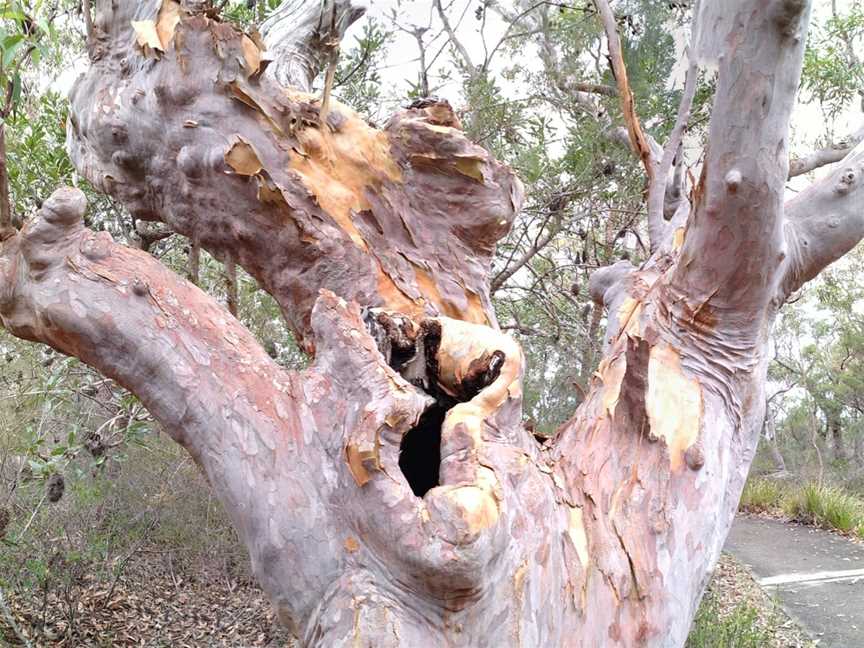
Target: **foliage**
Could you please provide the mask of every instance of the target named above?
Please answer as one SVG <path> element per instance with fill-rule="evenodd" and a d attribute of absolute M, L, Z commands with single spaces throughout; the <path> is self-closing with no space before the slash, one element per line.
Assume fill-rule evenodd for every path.
<path fill-rule="evenodd" d="M 798 486 L 772 478 L 751 476 L 745 485 L 739 505 L 739 510 L 755 513 L 782 513 L 788 517 L 797 521 L 845 533 L 857 534 L 864 539 L 864 498 L 837 486 L 810 482 Z"/>
<path fill-rule="evenodd" d="M 784 492 L 784 487 L 778 480 L 769 478 L 757 478 L 749 478 L 745 485 L 739 504 L 739 510 L 751 512 L 763 512 L 778 508 L 782 500 Z"/>
<path fill-rule="evenodd" d="M 775 359 L 769 370 L 776 395 L 771 407 L 776 422 L 776 443 L 790 463 L 789 470 L 800 471 L 807 464 L 820 466 L 820 471 L 838 482 L 861 482 L 864 472 L 864 287 L 859 280 L 864 267 L 864 250 L 859 248 L 848 255 L 843 261 L 824 273 L 822 278 L 798 298 L 794 306 L 782 311 L 775 332 Z M 820 473 L 811 477 L 820 480 Z"/>
<path fill-rule="evenodd" d="M 811 483 L 792 492 L 783 502 L 783 509 L 791 517 L 820 526 L 848 533 L 859 533 L 864 523 L 864 501 L 836 487 Z"/>
<path fill-rule="evenodd" d="M 854 0 L 846 14 L 835 12 L 827 20 L 814 22 L 811 28 L 811 36 L 805 54 L 802 85 L 823 108 L 829 116 L 835 117 L 851 103 L 857 100 L 864 111 L 864 66 L 862 66 L 861 53 L 864 49 L 864 4 L 859 0 Z"/>
<path fill-rule="evenodd" d="M 761 648 L 767 644 L 770 638 L 769 631 L 757 624 L 758 613 L 756 609 L 745 603 L 738 605 L 728 614 L 721 614 L 719 606 L 709 594 L 703 599 L 686 644 L 686 648 Z"/>
<path fill-rule="evenodd" d="M 387 116 L 382 111 L 382 84 L 381 67 L 387 55 L 391 34 L 379 21 L 371 19 L 362 24 L 363 32 L 354 38 L 354 43 L 350 45 L 343 44 L 335 79 L 334 92 L 345 105 L 349 106 L 369 120 L 375 122 Z"/>

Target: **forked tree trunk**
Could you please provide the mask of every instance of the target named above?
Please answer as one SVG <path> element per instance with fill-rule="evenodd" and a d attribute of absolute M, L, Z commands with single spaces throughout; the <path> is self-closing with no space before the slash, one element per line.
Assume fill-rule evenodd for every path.
<path fill-rule="evenodd" d="M 317 69 L 313 49 L 357 16 L 351 6 L 313 5 L 317 21 L 295 6 L 281 16 L 298 24 L 270 23 L 271 50 L 286 53 L 267 74 L 260 40 L 172 0 L 98 0 L 94 22 L 92 66 L 73 91 L 69 131 L 70 157 L 92 183 L 124 203 L 137 218 L 160 221 L 221 258 L 232 257 L 272 295 L 315 364 L 301 374 L 281 370 L 243 327 L 211 298 L 146 255 L 83 228 L 84 198 L 75 190 L 57 191 L 21 232 L 4 241 L 0 258 L 0 315 L 7 330 L 80 358 L 130 389 L 201 466 L 246 543 L 255 573 L 286 621 L 309 646 L 680 646 L 728 531 L 763 421 L 767 339 L 775 313 L 788 294 L 854 245 L 863 235 L 861 146 L 832 174 L 783 207 L 787 127 L 801 65 L 808 8 L 801 0 L 738 0 L 704 5 L 697 18 L 700 57 L 718 70 L 707 160 L 689 214 L 685 203 L 669 223 L 654 221 L 654 255 L 638 269 L 624 263 L 596 272 L 589 287 L 610 314 L 605 351 L 584 403 L 543 447 L 523 428 L 521 416 L 523 357 L 517 343 L 498 331 L 487 285 L 491 257 L 521 205 L 521 186 L 508 170 L 463 136 L 449 106 L 435 101 L 399 112 L 379 131 L 335 101 L 322 124 L 319 98 L 279 84 L 308 86 Z"/>

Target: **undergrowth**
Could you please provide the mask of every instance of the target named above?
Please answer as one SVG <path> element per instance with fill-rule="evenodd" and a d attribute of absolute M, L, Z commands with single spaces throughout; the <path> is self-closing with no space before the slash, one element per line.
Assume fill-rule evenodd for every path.
<path fill-rule="evenodd" d="M 767 644 L 770 638 L 770 631 L 758 625 L 758 610 L 747 603 L 738 604 L 731 612 L 723 613 L 718 602 L 709 594 L 705 598 L 698 612 L 686 644 L 686 648 L 761 648 Z"/>
<path fill-rule="evenodd" d="M 775 479 L 760 477 L 753 477 L 746 483 L 739 505 L 740 510 L 751 512 L 781 512 L 792 519 L 805 523 L 850 534 L 855 534 L 864 539 L 864 500 L 839 487 L 811 482 L 800 486 L 787 484 Z"/>

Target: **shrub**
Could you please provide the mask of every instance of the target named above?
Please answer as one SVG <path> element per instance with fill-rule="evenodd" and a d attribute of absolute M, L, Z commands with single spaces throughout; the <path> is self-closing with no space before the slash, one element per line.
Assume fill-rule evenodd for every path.
<path fill-rule="evenodd" d="M 809 483 L 795 493 L 788 497 L 783 510 L 791 517 L 823 527 L 836 529 L 845 532 L 859 532 L 864 526 L 864 501 L 859 499 L 839 488 L 835 487 Z"/>
<path fill-rule="evenodd" d="M 785 489 L 781 483 L 773 479 L 760 477 L 748 479 L 745 485 L 739 505 L 739 509 L 754 512 L 760 512 L 781 507 Z"/>

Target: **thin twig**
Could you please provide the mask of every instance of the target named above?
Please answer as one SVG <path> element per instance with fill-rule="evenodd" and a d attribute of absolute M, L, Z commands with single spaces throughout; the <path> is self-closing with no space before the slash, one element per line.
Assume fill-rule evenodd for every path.
<path fill-rule="evenodd" d="M 16 543 L 20 541 L 26 534 L 44 503 L 47 496 L 47 491 L 46 491 L 35 508 L 30 518 L 25 526 L 17 536 L 16 539 Z"/>

